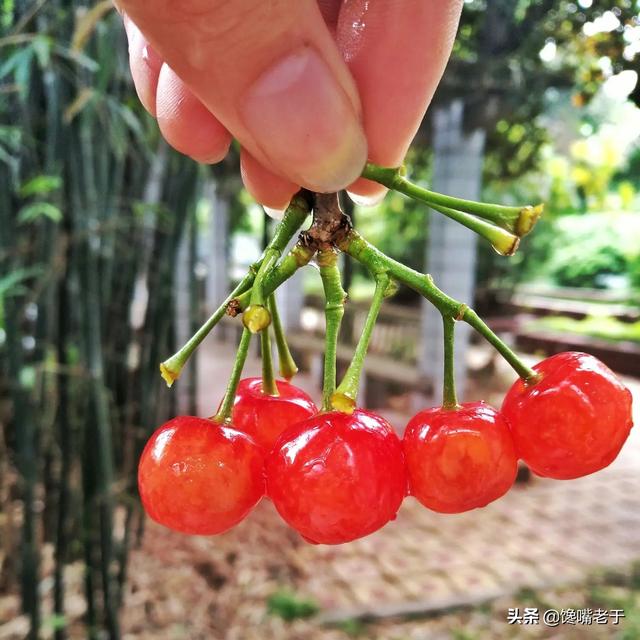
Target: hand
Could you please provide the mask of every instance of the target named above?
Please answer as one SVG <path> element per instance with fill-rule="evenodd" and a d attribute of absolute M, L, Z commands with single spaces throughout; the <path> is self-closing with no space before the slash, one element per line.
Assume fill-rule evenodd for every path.
<path fill-rule="evenodd" d="M 381 186 L 358 178 L 367 159 L 385 166 L 400 165 L 439 81 L 450 52 L 463 0 L 119 0 L 129 41 L 131 71 L 139 97 L 148 111 L 157 118 L 162 135 L 175 149 L 201 162 L 214 163 L 224 159 L 233 136 L 241 142 L 241 172 L 248 191 L 263 205 L 283 209 L 300 186 L 324 193 L 344 188 L 371 201 L 385 194 Z"/>

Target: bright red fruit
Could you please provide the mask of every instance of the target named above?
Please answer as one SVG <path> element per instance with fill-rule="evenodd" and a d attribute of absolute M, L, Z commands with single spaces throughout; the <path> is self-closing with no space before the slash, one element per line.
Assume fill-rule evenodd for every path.
<path fill-rule="evenodd" d="M 527 386 L 520 379 L 513 385 L 504 399 L 502 410 L 511 427 L 518 455 L 539 475 L 557 479 L 572 479 L 592 473 L 606 467 L 614 460 L 628 436 L 632 426 L 631 393 L 607 366 L 591 355 L 577 352 L 566 352 L 547 358 L 533 368 L 543 377 L 538 383 Z"/>
<path fill-rule="evenodd" d="M 235 428 L 249 435 L 260 445 L 270 450 L 281 433 L 288 427 L 313 415 L 317 414 L 318 410 L 311 398 L 305 392 L 288 382 L 278 379 L 276 383 L 280 396 L 265 395 L 262 390 L 262 378 L 256 377 L 241 380 L 236 391 L 233 412 L 233 423 Z"/>
<path fill-rule="evenodd" d="M 357 409 L 350 415 L 339 412 L 322 413 L 295 425 L 283 433 L 268 457 L 266 465 L 267 491 L 284 520 L 310 542 L 329 544 L 344 543 L 372 533 L 394 518 L 406 494 L 407 478 L 401 443 L 389 424 L 379 416 Z"/>
<path fill-rule="evenodd" d="M 441 513 L 457 513 L 484 506 L 505 494 L 514 483 L 517 471 L 517 460 L 512 437 L 507 422 L 495 409 L 483 402 L 464 404 L 456 409 L 433 408 L 419 412 L 408 423 L 403 440 L 404 451 L 409 475 L 410 491 L 424 506 Z"/>
<path fill-rule="evenodd" d="M 180 416 L 169 421 L 158 429 L 149 440 L 141 456 L 138 472 L 138 486 L 143 505 L 151 518 L 169 528 L 188 534 L 209 535 L 224 532 L 242 520 L 251 510 L 264 494 L 264 454 L 250 437 L 232 428 L 214 423 L 206 419 L 189 416 Z"/>

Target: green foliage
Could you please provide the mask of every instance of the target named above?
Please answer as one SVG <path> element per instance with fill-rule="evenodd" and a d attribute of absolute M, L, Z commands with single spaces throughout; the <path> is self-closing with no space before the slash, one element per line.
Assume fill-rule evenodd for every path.
<path fill-rule="evenodd" d="M 367 630 L 367 627 L 365 623 L 357 619 L 349 619 L 341 622 L 337 625 L 339 629 L 343 631 L 346 634 L 351 637 L 359 637 L 364 636 Z"/>
<path fill-rule="evenodd" d="M 635 256 L 631 256 L 630 260 L 629 271 L 630 285 L 635 289 L 640 290 L 640 250 Z"/>
<path fill-rule="evenodd" d="M 461 629 L 454 629 L 452 636 L 453 640 L 480 640 L 480 636 L 478 634 Z"/>
<path fill-rule="evenodd" d="M 632 323 L 623 322 L 609 316 L 593 316 L 578 320 L 564 316 L 549 316 L 532 322 L 529 326 L 534 329 L 545 329 L 562 333 L 573 333 L 615 342 L 625 341 L 640 342 L 640 321 Z"/>
<path fill-rule="evenodd" d="M 62 219 L 62 211 L 56 206 L 47 202 L 36 202 L 24 206 L 19 210 L 17 219 L 19 224 L 24 224 L 33 222 L 41 218 L 46 218 L 58 224 Z"/>
<path fill-rule="evenodd" d="M 50 629 L 54 631 L 65 629 L 67 626 L 69 621 L 67 620 L 66 616 L 55 614 L 53 614 L 47 618 L 43 622 L 43 626 Z"/>
<path fill-rule="evenodd" d="M 540 163 L 540 154 L 543 147 L 549 140 L 548 131 L 531 118 L 530 113 L 525 112 L 521 113 L 515 112 L 497 122 L 494 128 L 488 132 L 487 141 L 488 152 L 486 156 L 484 168 L 484 181 L 510 180 L 517 178 L 530 171 L 539 169 Z"/>
<path fill-rule="evenodd" d="M 588 604 L 593 608 L 620 609 L 624 610 L 624 616 L 621 620 L 619 632 L 614 636 L 618 640 L 637 640 L 640 636 L 640 584 L 638 580 L 639 564 L 633 563 L 630 574 L 624 573 L 605 575 L 596 580 L 590 587 Z"/>
<path fill-rule="evenodd" d="M 602 280 L 602 276 L 625 274 L 627 265 L 625 256 L 616 244 L 614 235 L 610 230 L 605 228 L 597 235 L 581 234 L 570 243 L 562 247 L 556 242 L 555 250 L 549 267 L 551 275 L 558 285 L 572 287 L 586 287 L 601 288 L 606 286 Z"/>
<path fill-rule="evenodd" d="M 18 194 L 23 198 L 39 195 L 45 195 L 60 189 L 62 185 L 62 181 L 59 176 L 39 175 L 25 182 L 20 188 Z"/>
<path fill-rule="evenodd" d="M 182 234 L 200 187 L 197 165 L 160 144 L 157 126 L 140 105 L 131 82 L 122 22 L 110 2 L 100 2 L 100 14 L 84 0 L 60 2 L 0 2 L 0 231 L 0 403 L 9 459 L 16 466 L 8 485 L 22 503 L 22 518 L 10 524 L 6 553 L 18 556 L 16 574 L 6 577 L 11 588 L 22 593 L 22 609 L 30 617 L 30 637 L 49 635 L 65 626 L 64 566 L 83 557 L 87 579 L 85 628 L 92 636 L 119 637 L 117 610 L 120 605 L 132 529 L 140 527 L 134 467 L 146 435 L 170 413 L 168 394 L 161 394 L 156 362 L 174 347 L 175 266 Z M 41 617 L 39 561 L 45 539 L 55 544 L 54 608 Z M 128 317 L 141 277 L 152 294 L 134 332 Z M 126 512 L 124 528 L 112 526 L 115 507 Z M 126 357 L 133 347 L 139 351 L 137 362 Z M 47 508 L 33 506 L 42 494 Z M 196 298 L 194 278 L 189 291 Z"/>
<path fill-rule="evenodd" d="M 272 615 L 280 617 L 287 621 L 292 621 L 296 619 L 311 617 L 318 612 L 319 608 L 318 604 L 311 600 L 303 598 L 292 592 L 287 590 L 280 590 L 271 595 L 267 601 L 267 610 Z"/>
<path fill-rule="evenodd" d="M 443 81 L 435 99 L 446 101 L 460 96 L 466 104 L 466 119 L 470 128 L 479 127 L 487 131 L 487 161 L 484 174 L 487 180 L 512 179 L 536 168 L 548 134 L 546 124 L 540 117 L 545 112 L 550 93 L 565 93 L 572 101 L 572 110 L 589 104 L 609 74 L 617 74 L 624 70 L 640 70 L 640 58 L 636 48 L 628 45 L 636 33 L 639 8 L 636 0 L 600 0 L 587 6 L 572 0 L 467 0 L 464 4 L 459 31 Z M 619 22 L 619 27 L 605 32 L 585 28 L 610 10 Z M 631 95 L 632 102 L 640 105 L 640 81 Z M 544 49 L 553 53 L 540 55 Z"/>
<path fill-rule="evenodd" d="M 628 274 L 631 262 L 630 254 L 640 242 L 640 218 L 633 216 L 597 215 L 571 216 L 558 220 L 553 226 L 554 232 L 548 269 L 552 277 L 559 285 L 581 287 L 604 287 L 603 276 Z"/>
<path fill-rule="evenodd" d="M 637 250 L 640 245 L 640 215 L 619 213 L 621 214 L 590 214 L 566 216 L 553 220 L 541 222 L 525 246 L 520 264 L 519 279 L 528 280 L 550 280 L 561 286 L 598 288 L 607 285 L 604 276 L 619 275 L 630 279 L 639 259 Z"/>

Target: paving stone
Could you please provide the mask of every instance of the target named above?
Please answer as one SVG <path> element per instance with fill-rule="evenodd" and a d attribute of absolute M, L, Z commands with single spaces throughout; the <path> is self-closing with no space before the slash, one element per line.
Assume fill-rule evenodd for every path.
<path fill-rule="evenodd" d="M 486 569 L 476 566 L 470 566 L 465 570 L 459 570 L 453 571 L 448 574 L 449 581 L 458 592 L 463 593 L 492 593 L 498 591 L 503 590 L 504 584 L 498 576 Z"/>
<path fill-rule="evenodd" d="M 403 589 L 401 584 L 387 581 L 378 581 L 374 582 L 359 582 L 351 585 L 351 592 L 353 596 L 354 605 L 370 607 L 375 608 L 376 604 L 399 602 L 403 601 Z"/>
<path fill-rule="evenodd" d="M 427 574 L 411 573 L 404 576 L 402 582 L 402 590 L 406 599 L 420 601 L 438 600 L 446 598 L 452 595 L 456 590 L 455 585 L 450 581 L 449 576 L 436 572 L 431 572 Z"/>
<path fill-rule="evenodd" d="M 333 563 L 332 566 L 334 573 L 345 582 L 364 581 L 372 579 L 381 579 L 381 567 L 379 563 L 371 562 L 370 558 L 366 557 L 351 557 Z"/>

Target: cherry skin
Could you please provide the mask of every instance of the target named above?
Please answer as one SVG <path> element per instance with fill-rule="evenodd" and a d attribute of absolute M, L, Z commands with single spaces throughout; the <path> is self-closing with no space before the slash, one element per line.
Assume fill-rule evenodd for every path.
<path fill-rule="evenodd" d="M 406 470 L 400 441 L 390 425 L 380 416 L 361 410 L 356 410 L 350 415 L 339 412 L 322 413 L 296 424 L 282 434 L 266 461 L 267 492 L 283 519 L 307 540 L 314 543 L 331 544 L 345 543 L 372 533 L 394 518 L 406 494 L 407 484 Z"/>
<path fill-rule="evenodd" d="M 233 423 L 235 428 L 251 436 L 256 442 L 267 450 L 271 449 L 282 432 L 288 427 L 313 415 L 317 414 L 318 410 L 311 398 L 302 390 L 286 381 L 277 379 L 276 383 L 279 393 L 278 397 L 264 394 L 262 390 L 262 381 L 260 377 L 242 379 L 237 387 L 233 410 Z"/>
<path fill-rule="evenodd" d="M 520 379 L 511 387 L 503 402 L 502 411 L 510 424 L 518 454 L 537 475 L 558 479 L 571 479 L 590 474 L 606 467 L 615 459 L 627 438 L 632 426 L 631 393 L 605 364 L 589 354 L 567 351 L 547 358 L 533 368 L 541 375 L 541 380 L 534 384 L 526 385 Z"/>
<path fill-rule="evenodd" d="M 458 513 L 485 506 L 505 494 L 513 485 L 517 472 L 517 460 L 512 437 L 507 422 L 495 409 L 483 402 L 466 403 L 455 409 L 433 408 L 419 412 L 408 423 L 403 440 L 404 451 L 409 475 L 410 493 L 429 509 L 443 513 Z"/>
<path fill-rule="evenodd" d="M 220 425 L 206 419 L 189 416 L 179 416 L 162 425 L 152 436 L 146 445 L 139 462 L 138 481 L 140 497 L 147 513 L 155 521 L 171 529 L 188 534 L 207 535 L 222 533 L 241 521 L 253 508 L 264 494 L 264 454 L 250 437 L 226 425 Z"/>

